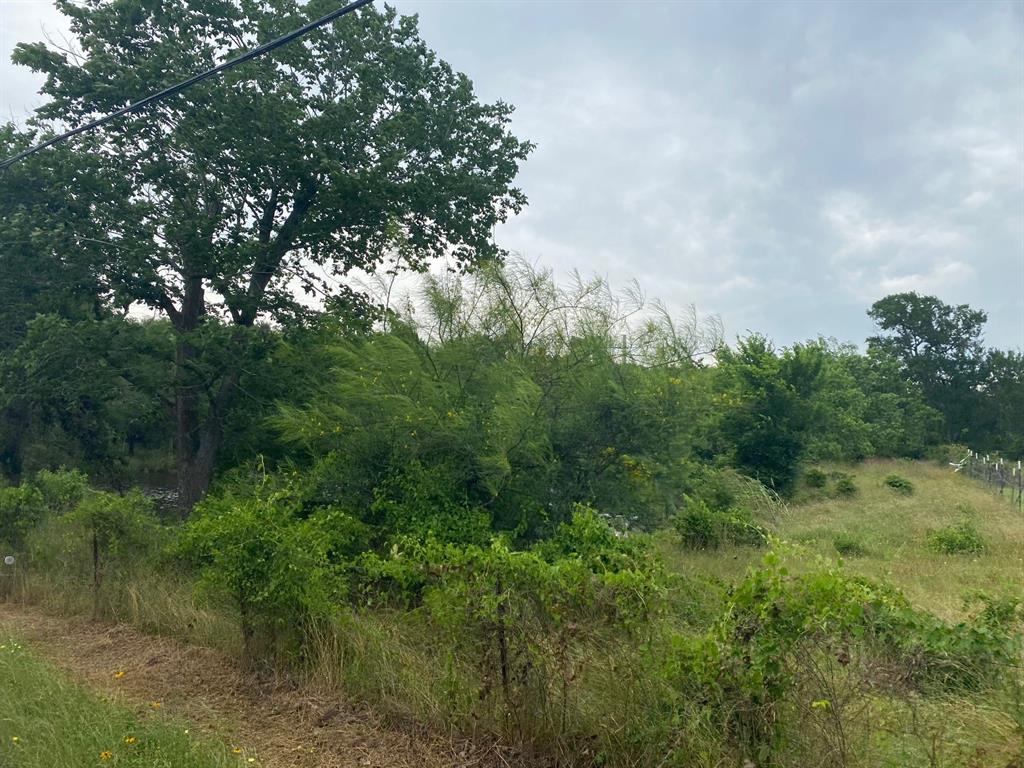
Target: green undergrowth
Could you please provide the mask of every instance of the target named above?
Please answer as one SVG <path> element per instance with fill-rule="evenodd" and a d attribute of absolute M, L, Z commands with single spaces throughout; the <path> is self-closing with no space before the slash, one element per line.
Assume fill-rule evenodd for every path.
<path fill-rule="evenodd" d="M 156 712 L 140 715 L 119 705 L 91 695 L 65 679 L 59 671 L 39 660 L 15 640 L 5 636 L 0 643 L 0 766 L 15 768 L 92 768 L 96 766 L 120 766 L 124 768 L 232 768 L 261 764 L 252 752 L 236 754 L 222 744 L 192 739 L 184 725 L 173 721 Z"/>
<path fill-rule="evenodd" d="M 524 543 L 502 536 L 457 541 L 410 527 L 370 547 L 368 527 L 336 507 L 309 507 L 289 481 L 209 500 L 184 530 L 164 529 L 157 549 L 138 551 L 132 525 L 150 525 L 132 497 L 91 496 L 89 504 L 43 523 L 26 537 L 30 557 L 16 581 L 15 596 L 64 612 L 91 612 L 215 647 L 369 704 L 383 714 L 458 735 L 514 744 L 528 763 L 616 767 L 806 766 L 811 756 L 822 767 L 1005 765 L 1024 732 L 1020 663 L 1021 600 L 1011 592 L 960 583 L 956 610 L 935 611 L 956 593 L 950 584 L 929 584 L 932 601 L 922 600 L 885 572 L 899 557 L 940 558 L 928 538 L 940 523 L 927 467 L 899 466 L 916 487 L 913 495 L 894 494 L 883 480 L 894 468 L 882 463 L 844 469 L 860 490 L 854 497 L 816 497 L 786 506 L 775 497 L 720 490 L 689 501 L 675 527 L 652 535 L 617 531 L 591 509 L 580 507 L 546 539 Z M 966 490 L 967 498 L 946 497 L 949 520 L 962 519 L 967 506 L 995 552 L 1017 531 L 958 478 L 945 489 Z M 945 569 L 954 574 L 991 555 L 946 557 Z M 94 529 L 103 569 L 98 583 L 89 553 Z M 758 531 L 757 538 L 729 534 L 738 525 Z M 694 531 L 721 538 L 694 541 Z M 885 519 L 885 538 L 874 526 Z"/>

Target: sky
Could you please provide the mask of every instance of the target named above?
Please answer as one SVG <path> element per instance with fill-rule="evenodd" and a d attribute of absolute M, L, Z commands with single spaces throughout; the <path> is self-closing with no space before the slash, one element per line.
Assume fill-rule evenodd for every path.
<path fill-rule="evenodd" d="M 888 293 L 913 290 L 988 311 L 986 341 L 1000 348 L 1024 349 L 1024 2 L 604 2 L 443 0 L 396 0 L 398 11 L 419 14 L 421 35 L 440 55 L 471 78 L 481 99 L 515 104 L 512 131 L 538 144 L 517 180 L 531 202 L 524 212 L 495 231 L 499 245 L 564 277 L 574 271 L 601 275 L 618 287 L 637 279 L 646 294 L 682 311 L 688 305 L 721 318 L 729 338 L 758 330 L 782 345 L 822 335 L 860 343 L 873 331 L 866 308 Z M 44 0 L 0 0 L 0 119 L 22 120 L 40 102 L 38 78 L 8 63 L 17 41 L 60 37 L 67 25 Z"/>

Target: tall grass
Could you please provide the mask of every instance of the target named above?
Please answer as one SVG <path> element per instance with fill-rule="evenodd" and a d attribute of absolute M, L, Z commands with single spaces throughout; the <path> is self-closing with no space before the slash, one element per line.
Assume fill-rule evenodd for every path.
<path fill-rule="evenodd" d="M 234 754 L 222 744 L 192 740 L 184 726 L 160 716 L 141 717 L 115 704 L 95 698 L 62 677 L 55 669 L 35 658 L 12 639 L 4 637 L 0 639 L 0 765 L 12 768 L 93 768 L 104 765 L 138 768 L 234 768 L 251 765 L 247 756 Z"/>
<path fill-rule="evenodd" d="M 743 764 L 725 732 L 707 718 L 698 693 L 683 693 L 670 662 L 675 653 L 662 635 L 631 643 L 588 634 L 561 663 L 531 670 L 532 679 L 511 703 L 487 685 L 494 672 L 481 667 L 487 660 L 468 652 L 438 628 L 425 610 L 338 608 L 334 615 L 305 629 L 303 650 L 287 670 L 311 687 L 340 692 L 395 721 L 517 747 L 525 759 L 535 756 L 564 765 L 598 765 L 614 768 L 677 766 L 708 768 Z M 873 461 L 854 469 L 860 493 L 851 499 L 817 498 L 785 508 L 768 498 L 780 536 L 800 543 L 805 567 L 815 568 L 815 555 L 835 558 L 835 537 L 845 535 L 865 544 L 866 555 L 849 562 L 848 570 L 897 583 L 917 605 L 956 621 L 963 617 L 962 592 L 991 584 L 991 575 L 1001 574 L 1005 588 L 1013 592 L 1012 569 L 1024 540 L 1024 531 L 1012 512 L 965 479 L 926 465 Z M 875 686 L 870 676 L 854 686 L 847 668 L 827 667 L 840 673 L 826 706 L 814 687 L 799 691 L 782 711 L 790 722 L 790 745 L 779 754 L 779 766 L 982 766 L 1005 767 L 1024 732 L 1024 706 L 1003 692 L 936 696 Z M 139 567 L 104 583 L 99 607 L 103 617 L 242 656 L 239 621 L 230 609 L 198 595 L 188 574 Z M 667 535 L 657 540 L 668 564 L 679 575 L 669 595 L 670 621 L 678 635 L 700 634 L 720 611 L 729 589 L 761 553 L 745 548 L 727 548 L 715 553 L 683 551 Z M 94 608 L 89 583 L 28 567 L 15 586 L 15 597 L 56 612 L 87 614 Z M 962 502 L 968 503 L 992 547 L 979 557 L 944 558 L 928 546 L 928 531 L 963 514 Z M 897 469 L 913 479 L 917 492 L 899 497 L 884 485 L 884 477 Z"/>

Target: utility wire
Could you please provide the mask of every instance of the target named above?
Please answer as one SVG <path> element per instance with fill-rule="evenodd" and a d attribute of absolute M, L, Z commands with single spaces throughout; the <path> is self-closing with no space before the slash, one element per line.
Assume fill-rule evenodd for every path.
<path fill-rule="evenodd" d="M 87 124 L 80 126 L 32 147 L 0 162 L 0 170 L 5 169 L 16 162 L 71 137 L 101 126 L 122 116 L 138 111 L 151 104 L 171 96 L 220 73 L 282 46 L 345 15 L 373 2 L 373 0 L 354 0 L 354 1 L 328 14 L 293 31 L 196 75 Z"/>

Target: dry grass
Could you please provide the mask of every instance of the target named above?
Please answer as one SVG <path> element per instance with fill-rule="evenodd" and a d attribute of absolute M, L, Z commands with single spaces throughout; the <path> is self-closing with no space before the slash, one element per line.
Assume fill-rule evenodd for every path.
<path fill-rule="evenodd" d="M 262 764 L 282 768 L 352 768 L 370 766 L 395 768 L 502 765 L 495 755 L 409 729 L 395 729 L 363 708 L 355 707 L 335 694 L 315 693 L 281 677 L 261 680 L 242 670 L 233 658 L 216 651 L 141 633 L 131 627 L 45 615 L 36 609 L 0 604 L 0 629 L 20 637 L 33 649 L 90 689 L 144 713 L 159 701 L 161 710 L 194 724 L 196 734 L 206 734 L 242 749 Z"/>
<path fill-rule="evenodd" d="M 965 618 L 965 599 L 974 591 L 1024 598 L 1024 519 L 1017 507 L 979 483 L 942 466 L 921 462 L 873 460 L 851 467 L 823 467 L 827 470 L 838 469 L 853 475 L 859 492 L 851 498 L 829 498 L 823 493 L 806 492 L 803 500 L 791 504 L 778 522 L 776 532 L 784 540 L 803 550 L 803 561 L 811 566 L 816 556 L 839 559 L 833 543 L 836 535 L 847 534 L 867 549 L 866 556 L 844 559 L 849 572 L 889 582 L 903 591 L 913 604 L 950 621 Z M 733 581 L 761 558 L 761 552 L 747 548 L 726 548 L 713 552 L 692 552 L 681 550 L 670 535 L 658 537 L 659 547 L 672 569 L 685 575 Z M 930 532 L 959 522 L 966 515 L 972 519 L 986 541 L 987 549 L 980 554 L 950 555 L 936 552 L 929 544 Z M 886 476 L 895 472 L 913 481 L 915 490 L 910 496 L 897 493 L 882 483 Z"/>

